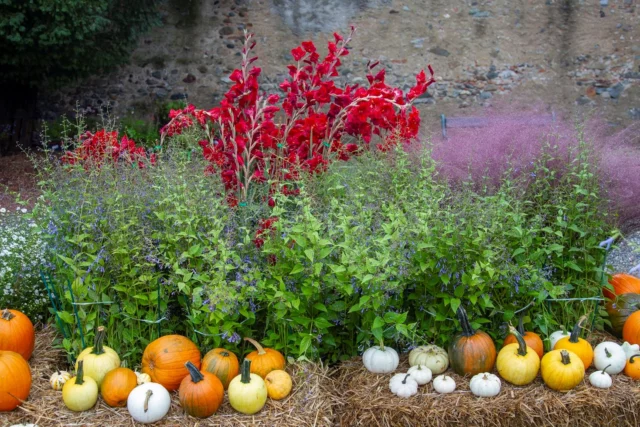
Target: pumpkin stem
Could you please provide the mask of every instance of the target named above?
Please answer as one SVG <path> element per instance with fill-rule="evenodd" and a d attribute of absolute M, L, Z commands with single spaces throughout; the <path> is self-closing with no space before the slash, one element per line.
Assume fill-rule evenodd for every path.
<path fill-rule="evenodd" d="M 509 329 L 510 333 L 514 335 L 518 343 L 518 354 L 521 356 L 526 356 L 527 354 L 527 348 L 526 343 L 523 337 L 519 331 L 511 325 L 509 325 Z"/>
<path fill-rule="evenodd" d="M 402 384 L 406 384 L 407 379 L 410 375 L 411 374 L 407 374 L 404 379 L 403 378 Z"/>
<path fill-rule="evenodd" d="M 266 354 L 266 352 L 262 346 L 258 342 L 251 338 L 247 337 L 245 337 L 244 340 L 249 342 L 257 349 L 258 353 L 258 354 L 262 355 Z"/>
<path fill-rule="evenodd" d="M 609 365 L 604 368 L 603 367 L 602 374 L 605 374 L 606 369 L 608 369 L 611 365 L 610 363 Z"/>
<path fill-rule="evenodd" d="M 219 354 L 224 357 L 229 357 L 229 352 L 225 350 L 226 351 L 221 351 Z"/>
<path fill-rule="evenodd" d="M 611 356 L 611 354 L 605 346 L 605 354 L 607 358 L 610 358 Z"/>
<path fill-rule="evenodd" d="M 241 369 L 241 382 L 245 384 L 249 384 L 251 379 L 250 378 L 250 366 L 251 362 L 250 360 L 245 358 L 242 364 Z"/>
<path fill-rule="evenodd" d="M 144 411 L 145 413 L 148 411 L 149 407 L 149 401 L 152 395 L 153 395 L 153 391 L 150 389 L 148 390 L 147 390 L 145 399 L 144 404 Z"/>
<path fill-rule="evenodd" d="M 457 311 L 457 315 L 460 323 L 463 330 L 463 335 L 467 336 L 473 336 L 475 332 L 471 326 L 469 322 L 468 317 L 466 312 L 462 306 L 459 306 Z"/>
<path fill-rule="evenodd" d="M 523 320 L 524 314 L 521 314 L 519 317 L 518 325 L 517 327 L 517 331 L 523 336 L 525 335 L 525 331 L 523 325 Z"/>
<path fill-rule="evenodd" d="M 78 368 L 75 380 L 75 384 L 77 385 L 81 385 L 85 382 L 84 381 L 84 380 L 83 360 L 78 361 Z"/>
<path fill-rule="evenodd" d="M 15 316 L 14 314 L 10 312 L 8 308 L 5 308 L 2 312 L 2 316 L 0 317 L 4 320 L 9 321 L 16 317 Z"/>
<path fill-rule="evenodd" d="M 205 379 L 203 375 L 191 361 L 187 361 L 185 364 L 186 367 L 189 371 L 193 383 L 197 383 Z"/>
<path fill-rule="evenodd" d="M 564 365 L 568 365 L 571 363 L 570 356 L 569 352 L 567 350 L 563 349 L 561 351 L 561 360 Z"/>
<path fill-rule="evenodd" d="M 581 324 L 587 319 L 588 313 L 580 317 L 578 321 L 574 327 L 570 335 L 569 342 L 573 343 L 577 343 L 579 339 Z"/>
<path fill-rule="evenodd" d="M 629 359 L 629 363 L 634 363 L 634 360 L 632 360 L 636 357 L 640 357 L 640 354 L 636 354 L 632 355 Z"/>
<path fill-rule="evenodd" d="M 382 351 L 386 350 L 385 349 L 384 343 L 382 337 L 379 342 L 379 349 Z"/>
<path fill-rule="evenodd" d="M 104 353 L 103 342 L 106 335 L 106 330 L 103 326 L 99 326 L 95 337 L 93 349 L 92 348 L 91 354 L 94 354 L 99 355 Z"/>

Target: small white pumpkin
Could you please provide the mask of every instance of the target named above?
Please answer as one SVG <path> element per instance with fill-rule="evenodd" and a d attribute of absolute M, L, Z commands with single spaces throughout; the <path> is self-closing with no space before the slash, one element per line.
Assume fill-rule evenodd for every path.
<path fill-rule="evenodd" d="M 555 344 L 562 338 L 570 336 L 570 332 L 561 330 L 560 330 L 553 332 L 549 337 L 550 346 L 550 350 L 553 350 L 555 348 Z"/>
<path fill-rule="evenodd" d="M 391 373 L 398 367 L 399 361 L 398 353 L 393 348 L 384 346 L 383 342 L 380 342 L 380 346 L 374 346 L 368 349 L 364 352 L 362 357 L 364 366 L 372 373 Z"/>
<path fill-rule="evenodd" d="M 594 364 L 596 369 L 600 371 L 608 367 L 607 373 L 612 375 L 617 374 L 623 371 L 626 365 L 627 359 L 624 349 L 617 343 L 609 341 L 605 341 L 597 345 L 594 350 Z"/>
<path fill-rule="evenodd" d="M 631 344 L 625 341 L 622 345 L 621 347 L 625 353 L 625 357 L 627 361 L 632 355 L 640 353 L 640 345 L 636 344 L 631 345 Z"/>
<path fill-rule="evenodd" d="M 454 380 L 450 376 L 442 375 L 438 375 L 433 381 L 433 386 L 435 391 L 439 393 L 444 394 L 452 393 L 456 388 L 456 384 Z"/>
<path fill-rule="evenodd" d="M 137 384 L 139 385 L 151 382 L 151 379 L 149 375 L 145 373 L 141 373 L 136 371 L 135 373 L 137 378 Z"/>
<path fill-rule="evenodd" d="M 390 391 L 394 394 L 400 397 L 407 398 L 417 394 L 418 384 L 411 374 L 407 373 L 403 373 L 401 374 L 397 374 L 392 377 L 389 383 Z"/>
<path fill-rule="evenodd" d="M 61 391 L 65 383 L 71 378 L 71 374 L 66 371 L 56 371 L 51 375 L 50 380 L 50 384 L 53 390 Z"/>
<path fill-rule="evenodd" d="M 612 379 L 610 375 L 606 371 L 608 367 L 605 367 L 604 369 L 596 371 L 589 375 L 589 379 L 590 383 L 595 387 L 600 388 L 607 388 L 611 387 L 612 383 Z"/>
<path fill-rule="evenodd" d="M 432 371 L 427 367 L 423 365 L 414 365 L 406 372 L 411 375 L 420 386 L 427 384 L 431 381 L 432 377 Z"/>
<path fill-rule="evenodd" d="M 127 409 L 135 421 L 142 423 L 153 423 L 162 419 L 169 411 L 171 404 L 171 398 L 168 391 L 160 384 L 150 382 L 138 386 L 132 390 L 127 399 Z"/>
<path fill-rule="evenodd" d="M 473 394 L 480 397 L 492 397 L 498 395 L 500 391 L 501 387 L 501 382 L 499 378 L 495 375 L 487 372 L 484 373 L 480 373 L 471 378 L 470 384 L 470 388 Z"/>
<path fill-rule="evenodd" d="M 449 367 L 449 360 L 447 351 L 435 345 L 428 345 L 426 346 L 418 346 L 409 353 L 409 362 L 410 366 L 423 365 L 430 369 L 434 375 L 442 374 Z"/>

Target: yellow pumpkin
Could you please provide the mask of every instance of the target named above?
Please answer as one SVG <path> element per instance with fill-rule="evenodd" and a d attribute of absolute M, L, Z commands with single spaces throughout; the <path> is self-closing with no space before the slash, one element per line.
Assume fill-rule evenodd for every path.
<path fill-rule="evenodd" d="M 263 408 L 267 399 L 267 388 L 263 379 L 258 375 L 250 372 L 251 360 L 245 359 L 242 364 L 241 369 L 241 374 L 235 377 L 230 383 L 228 389 L 228 396 L 229 402 L 234 409 L 239 412 L 248 415 L 255 414 Z"/>
<path fill-rule="evenodd" d="M 102 344 L 106 334 L 106 330 L 103 326 L 99 326 L 95 336 L 94 346 L 87 348 L 81 352 L 77 359 L 76 366 L 76 370 L 78 370 L 78 365 L 80 361 L 84 361 L 84 374 L 89 377 L 93 378 L 99 387 L 100 387 L 105 376 L 108 372 L 117 368 L 120 366 L 120 359 L 117 353 L 112 349 Z"/>
<path fill-rule="evenodd" d="M 94 379 L 85 375 L 83 368 L 83 361 L 78 361 L 78 368 L 76 377 L 72 378 L 64 384 L 62 391 L 63 401 L 67 408 L 73 411 L 85 411 L 95 406 L 98 398 L 98 385 Z"/>
<path fill-rule="evenodd" d="M 551 351 L 544 355 L 541 362 L 541 375 L 543 380 L 548 387 L 554 390 L 561 391 L 566 391 L 572 389 L 582 382 L 585 374 L 585 369 L 582 361 L 576 354 L 564 349 Z"/>
<path fill-rule="evenodd" d="M 590 343 L 579 337 L 581 325 L 587 319 L 587 315 L 583 315 L 578 321 L 574 327 L 569 337 L 565 337 L 559 340 L 554 346 L 554 350 L 565 349 L 577 355 L 582 361 L 585 369 L 589 368 L 589 367 L 593 361 L 594 355 L 593 349 Z"/>
<path fill-rule="evenodd" d="M 537 353 L 531 347 L 527 346 L 522 335 L 513 327 L 509 326 L 510 332 L 516 338 L 517 343 L 507 345 L 501 349 L 497 357 L 496 366 L 500 376 L 509 382 L 515 385 L 526 385 L 532 382 L 536 377 L 538 373 L 540 365 L 540 359 Z"/>
<path fill-rule="evenodd" d="M 265 377 L 265 381 L 267 389 L 268 397 L 275 400 L 280 400 L 288 396 L 292 389 L 292 380 L 290 375 L 286 372 L 282 370 L 273 370 Z"/>

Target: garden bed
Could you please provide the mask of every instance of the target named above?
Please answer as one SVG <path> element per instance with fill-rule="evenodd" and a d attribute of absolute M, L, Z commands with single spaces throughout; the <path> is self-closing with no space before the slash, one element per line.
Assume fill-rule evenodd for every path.
<path fill-rule="evenodd" d="M 328 369 L 319 365 L 310 363 L 291 364 L 286 368 L 293 378 L 293 390 L 291 395 L 282 401 L 268 400 L 263 410 L 253 416 L 241 415 L 232 409 L 226 397 L 224 402 L 216 414 L 204 421 L 186 415 L 180 406 L 177 393 L 172 393 L 172 406 L 168 415 L 153 426 L 191 426 L 196 425 L 235 426 L 333 426 L 336 405 L 333 382 L 327 375 Z M 58 369 L 68 369 L 64 352 L 53 348 L 55 330 L 49 327 L 37 333 L 35 350 L 29 364 L 31 368 L 33 381 L 29 400 L 12 412 L 0 414 L 0 425 L 5 426 L 34 423 L 39 427 L 67 425 L 100 426 L 143 425 L 134 422 L 126 408 L 111 408 L 99 399 L 96 407 L 88 411 L 76 413 L 69 410 L 64 406 L 61 392 L 52 390 L 49 384 L 49 376 Z"/>
<path fill-rule="evenodd" d="M 588 385 L 587 380 L 570 392 L 560 393 L 548 389 L 539 377 L 531 384 L 525 387 L 512 386 L 503 380 L 500 394 L 493 398 L 477 398 L 469 390 L 469 379 L 457 375 L 450 370 L 446 373 L 456 381 L 457 387 L 452 394 L 439 394 L 435 392 L 431 383 L 419 388 L 418 395 L 407 399 L 398 398 L 389 392 L 389 381 L 392 375 L 373 374 L 366 370 L 358 357 L 342 364 L 332 373 L 341 399 L 342 405 L 337 412 L 336 426 L 489 426 L 579 426 L 592 425 L 635 426 L 640 425 L 640 396 L 636 382 L 622 374 L 615 375 L 612 388 L 600 389 Z M 396 372 L 405 372 L 409 367 L 406 355 Z M 590 368 L 586 376 L 594 371 Z"/>

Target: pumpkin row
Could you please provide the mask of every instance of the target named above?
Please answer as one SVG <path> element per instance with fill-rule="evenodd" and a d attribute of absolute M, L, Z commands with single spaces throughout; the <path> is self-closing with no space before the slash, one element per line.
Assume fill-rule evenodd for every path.
<path fill-rule="evenodd" d="M 639 355 L 638 346 L 626 343 L 622 346 L 610 341 L 599 343 L 594 350 L 588 342 L 578 336 L 582 324 L 586 319 L 586 315 L 581 318 L 568 336 L 561 331 L 551 338 L 554 350 L 544 355 L 541 338 L 536 334 L 522 331 L 522 321 L 517 329 L 510 325 L 510 339 L 506 339 L 503 347 L 498 354 L 494 344 L 488 333 L 472 330 L 465 311 L 461 306 L 458 310 L 458 315 L 463 331 L 455 337 L 450 344 L 448 352 L 434 345 L 417 347 L 409 355 L 409 362 L 411 366 L 421 365 L 434 374 L 442 374 L 450 365 L 457 374 L 473 376 L 492 372 L 495 365 L 500 376 L 510 383 L 520 386 L 530 384 L 541 370 L 544 382 L 553 390 L 569 390 L 581 382 L 584 377 L 586 369 L 594 362 L 602 377 L 623 372 L 633 378 L 640 378 L 640 363 L 634 359 Z M 399 363 L 398 352 L 382 343 L 365 351 L 363 355 L 363 364 L 370 371 L 376 373 L 389 373 L 395 371 Z"/>

